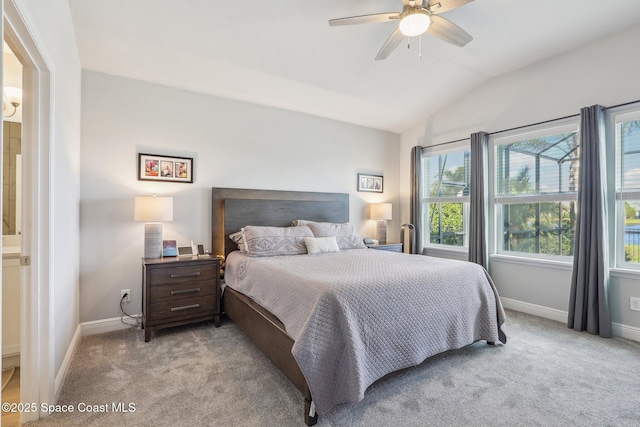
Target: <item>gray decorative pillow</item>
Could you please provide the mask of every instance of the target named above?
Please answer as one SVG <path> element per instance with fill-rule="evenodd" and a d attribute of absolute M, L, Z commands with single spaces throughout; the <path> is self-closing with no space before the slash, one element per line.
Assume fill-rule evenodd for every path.
<path fill-rule="evenodd" d="M 361 249 L 366 248 L 361 238 L 353 226 L 349 223 L 337 224 L 339 223 L 317 223 L 311 222 L 306 225 L 313 233 L 314 237 L 328 237 L 335 236 L 340 250 L 351 249 Z"/>
<path fill-rule="evenodd" d="M 246 226 L 244 230 L 245 243 L 246 243 L 249 256 L 259 257 L 268 256 L 297 255 L 306 254 L 307 250 L 304 237 L 314 237 L 310 228 L 306 226 L 292 227 L 272 227 Z"/>
<path fill-rule="evenodd" d="M 291 226 L 302 226 L 307 225 L 314 222 L 314 221 L 305 220 L 297 219 L 299 220 L 294 220 L 291 222 Z"/>
<path fill-rule="evenodd" d="M 243 253 L 247 253 L 247 246 L 244 237 L 244 228 L 243 228 L 239 231 L 235 233 L 230 234 L 229 237 L 232 241 L 238 245 L 238 247 L 239 251 Z"/>

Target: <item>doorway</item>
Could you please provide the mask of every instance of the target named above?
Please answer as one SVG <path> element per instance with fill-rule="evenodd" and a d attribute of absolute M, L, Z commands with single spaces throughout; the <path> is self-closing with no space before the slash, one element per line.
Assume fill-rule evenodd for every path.
<path fill-rule="evenodd" d="M 20 106 L 22 117 L 21 135 L 22 177 L 20 266 L 21 285 L 20 320 L 20 402 L 34 403 L 38 411 L 21 413 L 19 423 L 35 421 L 45 414 L 40 411 L 41 403 L 56 402 L 56 386 L 53 327 L 50 320 L 50 294 L 51 256 L 49 252 L 51 208 L 49 184 L 50 174 L 49 162 L 52 126 L 52 101 L 51 73 L 41 47 L 24 19 L 25 13 L 22 3 L 6 0 L 1 2 L 3 15 L 2 26 L 3 38 L 22 65 L 22 102 Z M 0 279 L 0 290 L 4 285 Z"/>
<path fill-rule="evenodd" d="M 20 403 L 20 364 L 22 325 L 21 317 L 22 297 L 21 265 L 22 247 L 22 119 L 22 65 L 7 43 L 3 41 L 2 92 L 3 96 L 2 111 L 2 240 L 1 248 L 2 252 L 2 384 L 3 402 Z M 16 426 L 20 424 L 19 414 L 2 411 L 2 426 Z"/>

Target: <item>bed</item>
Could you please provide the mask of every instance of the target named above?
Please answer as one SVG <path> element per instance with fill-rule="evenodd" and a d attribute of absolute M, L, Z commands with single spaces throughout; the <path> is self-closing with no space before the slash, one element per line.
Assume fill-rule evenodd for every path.
<path fill-rule="evenodd" d="M 319 223 L 343 224 L 349 221 L 348 194 L 212 188 L 212 253 L 225 255 L 227 284 L 223 296 L 223 311 L 273 362 L 302 393 L 304 400 L 304 420 L 307 425 L 315 425 L 318 416 L 340 403 L 359 401 L 370 384 L 388 373 L 419 364 L 430 356 L 481 341 L 507 343 L 503 329 L 504 312 L 492 282 L 484 270 L 473 264 L 414 255 L 355 248 L 316 255 L 251 257 L 237 252 L 238 244 L 230 239 L 230 235 L 249 225 L 257 229 L 264 226 L 289 227 L 292 220 L 302 219 Z M 308 233 L 304 226 L 294 232 Z"/>

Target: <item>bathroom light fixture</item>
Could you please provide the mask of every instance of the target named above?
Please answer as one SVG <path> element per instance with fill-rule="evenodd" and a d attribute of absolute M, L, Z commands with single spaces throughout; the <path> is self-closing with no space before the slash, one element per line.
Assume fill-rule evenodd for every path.
<path fill-rule="evenodd" d="M 146 222 L 145 227 L 144 250 L 144 258 L 161 258 L 163 249 L 162 240 L 162 221 L 173 221 L 173 197 L 159 197 L 155 196 L 135 196 L 134 220 Z"/>
<path fill-rule="evenodd" d="M 374 203 L 370 205 L 370 219 L 377 220 L 377 239 L 381 245 L 386 243 L 387 226 L 386 221 L 392 219 L 392 203 Z"/>
<path fill-rule="evenodd" d="M 21 103 L 22 99 L 22 89 L 15 87 L 8 86 L 4 88 L 4 97 L 7 101 L 3 101 L 3 117 L 12 117 L 16 114 L 17 110 Z M 7 108 L 7 102 L 12 106 L 13 106 L 14 110 L 10 115 L 5 115 L 4 112 Z"/>

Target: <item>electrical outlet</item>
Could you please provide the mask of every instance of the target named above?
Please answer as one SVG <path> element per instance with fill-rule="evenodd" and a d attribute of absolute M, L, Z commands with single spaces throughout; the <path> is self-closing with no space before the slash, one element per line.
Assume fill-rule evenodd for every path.
<path fill-rule="evenodd" d="M 130 298 L 131 294 L 130 293 L 130 289 L 122 289 L 121 292 L 121 301 L 125 302 L 126 303 L 130 302 Z M 125 296 L 126 293 L 126 297 L 123 296 Z M 123 298 L 124 297 L 124 300 Z"/>
<path fill-rule="evenodd" d="M 634 297 L 630 297 L 630 309 L 634 311 L 640 311 L 640 298 Z"/>

